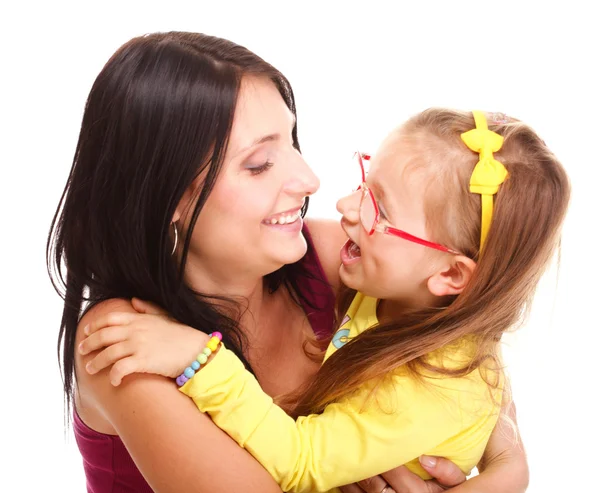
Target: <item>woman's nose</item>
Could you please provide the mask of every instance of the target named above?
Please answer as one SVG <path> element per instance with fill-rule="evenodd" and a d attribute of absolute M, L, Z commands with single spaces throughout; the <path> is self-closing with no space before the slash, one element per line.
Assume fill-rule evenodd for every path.
<path fill-rule="evenodd" d="M 314 194 L 320 188 L 320 180 L 304 160 L 302 156 L 298 154 L 297 166 L 294 166 L 294 176 L 286 182 L 286 190 L 291 193 L 306 196 Z"/>

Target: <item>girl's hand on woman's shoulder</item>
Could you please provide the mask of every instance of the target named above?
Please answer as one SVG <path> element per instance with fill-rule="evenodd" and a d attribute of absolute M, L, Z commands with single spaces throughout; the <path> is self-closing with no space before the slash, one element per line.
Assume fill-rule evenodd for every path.
<path fill-rule="evenodd" d="M 139 313 L 115 312 L 105 314 L 91 321 L 84 329 L 86 337 L 78 346 L 79 353 L 85 355 L 95 351 L 99 351 L 86 365 L 87 373 L 94 374 L 112 365 L 110 372 L 110 381 L 115 386 L 119 386 L 125 376 L 135 373 L 150 373 L 175 378 L 195 359 L 209 340 L 208 335 L 169 318 L 167 313 L 151 303 L 133 299 L 131 304 Z"/>
<path fill-rule="evenodd" d="M 101 353 L 91 352 L 86 355 L 76 354 L 77 374 L 78 412 L 91 408 L 102 418 L 103 426 L 99 431 L 119 436 L 145 479 L 155 493 L 178 493 L 192 490 L 196 493 L 212 493 L 218 491 L 243 491 L 247 493 L 281 493 L 281 489 L 264 468 L 249 454 L 217 427 L 208 416 L 198 411 L 192 400 L 177 389 L 174 381 L 155 374 L 132 374 L 118 387 L 111 386 L 108 368 L 91 376 L 85 369 L 85 365 Z M 76 343 L 84 341 L 84 327 L 93 323 L 99 328 L 101 319 L 116 313 L 135 315 L 133 324 L 151 322 L 153 330 L 148 329 L 131 347 L 146 347 L 155 367 L 168 354 L 173 354 L 185 367 L 204 347 L 207 336 L 194 329 L 160 319 L 161 311 L 140 313 L 147 305 L 136 300 L 113 299 L 94 305 L 82 318 L 79 324 Z M 211 453 L 198 453 L 200 444 Z M 140 315 L 157 315 L 156 318 L 138 317 Z"/>

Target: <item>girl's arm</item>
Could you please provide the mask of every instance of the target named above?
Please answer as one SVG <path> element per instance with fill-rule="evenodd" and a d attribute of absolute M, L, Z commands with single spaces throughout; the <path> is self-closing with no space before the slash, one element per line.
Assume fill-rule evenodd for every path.
<path fill-rule="evenodd" d="M 119 384 L 124 376 L 136 372 L 159 373 L 173 377 L 181 373 L 182 369 L 190 362 L 208 338 L 197 331 L 168 319 L 163 311 L 149 304 L 135 299 L 132 306 L 150 316 L 132 313 L 111 313 L 107 316 L 97 316 L 90 325 L 91 336 L 84 341 L 85 353 L 93 351 L 95 356 L 90 365 L 94 371 L 113 366 L 110 374 L 115 385 Z M 527 464 L 519 442 L 515 440 L 516 428 L 504 429 L 507 421 L 503 420 L 496 427 L 488 444 L 483 461 L 480 465 L 481 475 L 471 480 L 455 491 L 471 491 L 520 493 L 527 484 Z M 416 493 L 429 493 L 443 490 L 431 482 L 427 483 L 404 467 L 399 467 L 384 474 L 386 480 L 395 490 Z M 457 466 L 446 459 L 438 458 L 435 467 L 429 467 L 426 462 L 421 461 L 424 469 L 446 487 L 458 485 L 465 481 L 465 476 Z M 375 485 L 386 484 L 381 477 L 367 483 L 361 482 L 361 487 L 366 491 L 364 484 Z M 122 360 L 118 354 L 124 344 L 130 356 Z M 126 326 L 118 326 L 124 318 L 129 318 Z M 95 351 L 106 345 L 110 346 L 101 352 Z M 349 492 L 355 489 L 343 490 Z"/>
<path fill-rule="evenodd" d="M 86 404 L 97 408 L 120 436 L 137 466 L 153 490 L 158 493 L 203 492 L 209 493 L 238 491 L 262 493 L 282 493 L 280 488 L 265 469 L 248 453 L 241 448 L 212 422 L 208 416 L 199 413 L 191 400 L 178 391 L 172 380 L 161 376 L 137 374 L 130 377 L 118 387 L 111 385 L 107 369 L 90 376 L 84 367 L 98 352 L 81 355 L 76 351 L 76 370 L 78 389 Z M 78 328 L 76 347 L 84 338 L 83 328 L 95 319 L 116 311 L 137 313 L 127 300 L 109 300 L 96 306 L 83 316 Z"/>
<path fill-rule="evenodd" d="M 212 362 L 208 364 L 193 378 L 182 387 L 182 391 L 194 399 L 198 408 L 209 414 L 217 425 L 226 431 L 242 446 L 249 450 L 275 478 L 284 491 L 303 492 L 325 491 L 372 476 L 400 464 L 407 464 L 415 472 L 424 473 L 423 469 L 410 462 L 426 451 L 430 451 L 483 417 L 468 406 L 459 412 L 447 399 L 456 399 L 457 393 L 481 392 L 481 385 L 466 379 L 454 380 L 448 393 L 437 381 L 435 390 L 422 390 L 422 384 L 409 376 L 395 375 L 380 384 L 376 396 L 368 406 L 364 403 L 374 389 L 369 384 L 338 402 L 328 405 L 322 414 L 301 417 L 294 421 L 263 392 L 255 378 L 245 370 L 238 358 L 225 348 L 221 348 Z M 493 422 L 482 422 L 477 425 L 471 457 L 462 457 L 463 465 L 468 471 L 475 466 L 483 451 L 483 444 L 478 443 L 479 437 L 491 432 Z"/>

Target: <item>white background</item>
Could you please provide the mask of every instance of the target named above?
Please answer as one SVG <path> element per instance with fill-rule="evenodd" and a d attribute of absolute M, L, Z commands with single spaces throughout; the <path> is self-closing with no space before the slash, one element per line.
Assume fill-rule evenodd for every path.
<path fill-rule="evenodd" d="M 529 325 L 507 340 L 506 358 L 512 373 L 520 425 L 529 456 L 532 492 L 600 491 L 597 478 L 599 430 L 593 405 L 598 387 L 596 373 L 598 330 L 596 295 L 600 276 L 598 264 L 599 125 L 600 117 L 598 65 L 600 48 L 597 19 L 584 2 L 570 1 L 557 8 L 546 2 L 356 2 L 220 2 L 161 2 L 81 2 L 74 4 L 24 2 L 2 8 L 0 23 L 0 192 L 2 281 L 1 405 L 3 458 L 0 462 L 0 492 L 85 491 L 81 460 L 70 432 L 64 430 L 61 386 L 55 350 L 62 303 L 52 289 L 45 271 L 45 242 L 49 225 L 72 162 L 85 100 L 96 75 L 113 52 L 133 36 L 155 31 L 190 30 L 221 36 L 247 46 L 281 70 L 291 81 L 297 98 L 300 141 L 306 158 L 321 178 L 322 188 L 310 206 L 312 216 L 336 217 L 335 200 L 356 184 L 356 170 L 348 162 L 355 149 L 373 150 L 389 130 L 417 111 L 436 105 L 505 112 L 531 124 L 565 164 L 573 183 L 573 198 L 564 234 L 560 273 L 554 269 L 543 281 Z"/>

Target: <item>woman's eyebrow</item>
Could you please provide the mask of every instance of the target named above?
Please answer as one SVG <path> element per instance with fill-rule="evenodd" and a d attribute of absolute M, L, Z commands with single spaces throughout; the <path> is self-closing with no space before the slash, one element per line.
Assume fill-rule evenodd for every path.
<path fill-rule="evenodd" d="M 265 135 L 256 139 L 250 144 L 241 149 L 237 152 L 236 152 L 235 156 L 242 154 L 254 147 L 267 142 L 276 141 L 282 138 L 280 133 L 273 133 L 271 134 Z M 291 127 L 293 129 L 296 123 L 296 117 L 293 115 L 291 115 L 292 124 Z"/>
<path fill-rule="evenodd" d="M 239 150 L 239 151 L 235 153 L 234 157 L 239 155 L 245 153 L 254 147 L 255 147 L 266 142 L 276 141 L 280 139 L 281 135 L 278 133 L 274 133 L 257 138 L 253 142 Z"/>

